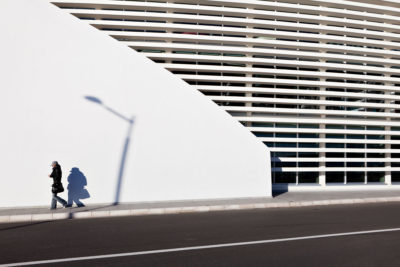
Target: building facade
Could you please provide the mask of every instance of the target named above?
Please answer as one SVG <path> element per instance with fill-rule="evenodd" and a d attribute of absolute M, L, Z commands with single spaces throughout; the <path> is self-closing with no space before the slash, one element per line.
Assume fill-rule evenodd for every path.
<path fill-rule="evenodd" d="M 400 181 L 400 73 L 400 5 L 397 1 L 381 0 L 374 1 L 292 0 L 265 1 L 247 0 L 114 1 L 110 0 L 59 0 L 52 3 L 144 55 L 173 73 L 211 99 L 240 122 L 270 148 L 272 155 L 272 180 L 275 185 L 282 184 L 300 185 L 307 184 L 327 185 L 374 184 L 390 185 Z"/>
<path fill-rule="evenodd" d="M 74 17 L 46 0 L 1 0 L 0 5 L 0 23 L 3 27 L 0 49 L 0 120 L 1 124 L 0 139 L 0 207 L 49 206 L 51 199 L 51 162 L 57 160 L 62 167 L 65 192 L 60 195 L 71 203 L 78 198 L 85 204 L 106 204 L 191 200 L 272 197 L 270 150 L 241 124 L 212 101 L 178 77 L 146 57 Z M 20 19 L 14 20 L 17 13 Z"/>

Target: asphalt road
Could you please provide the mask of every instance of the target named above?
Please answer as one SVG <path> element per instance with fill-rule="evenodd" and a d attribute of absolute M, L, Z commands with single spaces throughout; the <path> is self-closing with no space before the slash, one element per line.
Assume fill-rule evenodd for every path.
<path fill-rule="evenodd" d="M 48 222 L 0 224 L 0 264 L 111 254 L 219 244 L 309 236 L 393 228 L 400 228 L 400 203 L 375 204 L 326 206 L 299 208 L 273 209 L 150 216 L 71 220 Z M 374 266 L 400 266 L 400 230 L 391 232 L 373 233 L 300 240 L 292 240 L 262 244 L 253 244 L 151 254 L 56 263 L 47 264 L 54 266 L 208 266 Z"/>

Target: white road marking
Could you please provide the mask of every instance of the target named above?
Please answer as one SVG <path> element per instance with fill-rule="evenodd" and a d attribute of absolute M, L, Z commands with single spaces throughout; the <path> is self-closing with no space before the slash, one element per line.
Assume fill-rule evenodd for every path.
<path fill-rule="evenodd" d="M 168 253 L 187 251 L 229 247 L 242 246 L 273 243 L 291 241 L 314 239 L 334 237 L 349 236 L 379 233 L 400 231 L 400 228 L 392 228 L 388 229 L 372 230 L 366 231 L 348 232 L 331 234 L 317 235 L 286 238 L 263 240 L 220 244 L 208 245 L 185 247 L 165 249 L 143 251 L 123 253 L 78 257 L 45 260 L 25 262 L 13 263 L 0 265 L 0 267 L 22 266 L 31 265 L 46 264 L 66 262 L 79 261 L 123 257 L 143 255 L 153 254 Z"/>

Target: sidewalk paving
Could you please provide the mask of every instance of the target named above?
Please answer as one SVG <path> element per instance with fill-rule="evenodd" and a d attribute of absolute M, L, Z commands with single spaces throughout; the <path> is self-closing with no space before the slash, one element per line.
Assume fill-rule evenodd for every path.
<path fill-rule="evenodd" d="M 154 202 L 132 203 L 125 203 L 117 205 L 111 205 L 107 204 L 101 205 L 91 205 L 79 208 L 75 207 L 71 208 L 60 208 L 54 211 L 49 210 L 49 207 L 6 208 L 0 209 L 0 223 L 23 222 L 55 220 L 65 219 L 94 218 L 122 216 L 154 215 L 199 212 L 268 208 L 280 208 L 312 206 L 331 205 L 366 203 L 393 202 L 400 202 L 400 190 L 376 190 L 372 191 L 352 191 L 320 192 L 295 192 L 277 193 L 274 198 L 247 198 L 208 200 L 184 201 Z"/>

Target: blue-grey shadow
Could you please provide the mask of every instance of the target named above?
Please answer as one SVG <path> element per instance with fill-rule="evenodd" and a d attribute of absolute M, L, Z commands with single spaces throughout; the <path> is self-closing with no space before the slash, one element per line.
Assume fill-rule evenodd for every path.
<path fill-rule="evenodd" d="M 132 130 L 133 129 L 134 119 L 132 118 L 127 120 L 128 124 L 129 122 L 129 127 L 128 127 L 125 139 L 122 153 L 121 157 L 119 170 L 118 175 L 116 190 L 114 205 L 118 205 L 120 200 L 121 191 L 124 174 L 125 165 L 129 148 Z"/>
<path fill-rule="evenodd" d="M 125 164 L 127 159 L 129 148 L 131 141 L 131 136 L 133 128 L 134 120 L 133 116 L 129 118 L 112 108 L 104 104 L 99 98 L 92 96 L 85 96 L 84 98 L 89 101 L 93 103 L 97 104 L 101 106 L 106 110 L 113 114 L 117 117 L 128 123 L 128 126 L 125 138 L 120 161 L 119 167 L 117 175 L 117 180 L 113 205 L 119 205 L 121 192 L 124 176 Z"/>
<path fill-rule="evenodd" d="M 81 201 L 82 199 L 86 199 L 90 198 L 90 194 L 86 188 L 87 184 L 87 180 L 86 176 L 82 173 L 80 169 L 76 167 L 74 167 L 70 170 L 70 174 L 69 174 L 67 179 L 68 183 L 67 190 L 68 188 L 68 204 L 67 204 L 70 208 L 74 203 L 79 207 L 84 207 L 85 205 Z"/>

